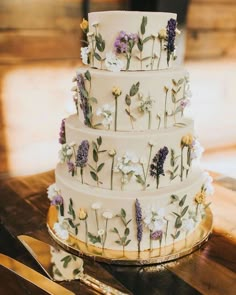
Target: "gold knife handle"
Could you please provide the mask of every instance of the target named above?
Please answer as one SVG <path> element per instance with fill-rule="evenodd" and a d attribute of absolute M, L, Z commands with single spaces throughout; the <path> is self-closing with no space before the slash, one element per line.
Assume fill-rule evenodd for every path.
<path fill-rule="evenodd" d="M 88 286 L 92 288 L 102 294 L 111 295 L 128 295 L 128 293 L 124 293 L 94 278 L 88 275 L 83 273 L 84 274 L 81 274 L 79 278 L 81 282 L 82 282 Z"/>

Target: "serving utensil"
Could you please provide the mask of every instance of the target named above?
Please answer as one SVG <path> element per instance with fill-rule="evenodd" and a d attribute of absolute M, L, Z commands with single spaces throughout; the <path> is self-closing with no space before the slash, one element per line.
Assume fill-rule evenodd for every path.
<path fill-rule="evenodd" d="M 84 273 L 83 264 L 83 260 L 79 257 L 65 251 L 61 249 L 57 249 L 54 247 L 46 243 L 39 240 L 26 235 L 19 235 L 18 238 L 31 255 L 36 261 L 42 269 L 47 276 L 49 278 L 53 281 L 59 282 L 60 281 L 64 281 L 79 280 L 83 283 L 97 291 L 101 294 L 112 295 L 127 295 L 127 293 L 124 293 L 110 286 L 105 284 L 89 275 Z"/>
<path fill-rule="evenodd" d="M 68 295 L 74 295 L 76 294 L 54 282 L 32 269 L 18 261 L 6 255 L 0 253 L 0 265 L 14 273 L 29 282 L 51 295 L 59 294 Z"/>

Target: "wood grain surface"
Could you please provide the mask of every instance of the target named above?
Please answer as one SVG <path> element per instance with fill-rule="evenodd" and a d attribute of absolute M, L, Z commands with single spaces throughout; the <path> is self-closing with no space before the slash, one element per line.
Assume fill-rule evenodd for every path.
<path fill-rule="evenodd" d="M 136 295 L 177 294 L 197 294 L 216 295 L 221 294 L 228 295 L 235 294 L 236 284 L 236 207 L 236 191 L 224 187 L 224 178 L 220 178 L 215 174 L 215 193 L 213 197 L 211 206 L 214 216 L 214 230 L 208 242 L 192 254 L 170 263 L 159 265 L 136 267 L 125 267 L 98 263 L 85 258 L 85 268 L 88 273 L 119 289 Z M 54 170 L 49 172 L 26 177 L 9 178 L 1 181 L 0 188 L 1 193 L 0 202 L 0 212 L 1 220 L 3 225 L 0 230 L 0 251 L 17 259 L 38 271 L 37 265 L 32 262 L 20 245 L 16 243 L 14 236 L 21 234 L 29 234 L 46 242 L 54 244 L 47 231 L 45 223 L 49 205 L 49 201 L 46 196 L 46 190 L 49 184 L 54 183 Z M 62 285 L 78 294 L 96 294 L 94 291 L 77 282 L 67 282 Z M 13 293 L 22 289 L 18 286 L 28 287 L 20 279 L 20 286 L 16 280 L 11 286 L 12 293 L 5 294 L 23 294 L 21 293 Z M 0 284 L 3 289 L 2 281 L 8 274 L 4 273 L 0 278 Z M 37 290 L 34 294 L 44 294 Z M 13 235 L 9 239 L 9 231 Z M 229 179 L 225 177 L 225 180 L 228 184 Z M 0 268 L 0 273 L 4 271 Z M 219 184 L 217 179 L 220 179 Z"/>

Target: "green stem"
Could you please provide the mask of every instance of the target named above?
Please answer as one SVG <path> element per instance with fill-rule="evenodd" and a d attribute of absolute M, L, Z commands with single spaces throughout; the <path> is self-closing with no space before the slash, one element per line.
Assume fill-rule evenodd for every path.
<path fill-rule="evenodd" d="M 152 128 L 151 127 L 151 111 L 148 111 L 148 129 Z"/>
<path fill-rule="evenodd" d="M 88 228 L 87 221 L 85 218 L 85 235 L 86 245 L 88 248 Z"/>
<path fill-rule="evenodd" d="M 161 253 L 161 249 L 162 239 L 160 237 L 159 242 L 159 256 Z"/>
<path fill-rule="evenodd" d="M 110 185 L 110 189 L 113 190 L 113 174 L 114 170 L 113 172 L 114 168 L 114 155 L 112 158 L 111 172 Z"/>
<path fill-rule="evenodd" d="M 152 45 L 151 58 L 151 70 L 153 70 L 154 58 L 154 47 L 155 39 L 153 36 L 152 40 L 153 39 Z"/>
<path fill-rule="evenodd" d="M 127 54 L 126 56 L 127 58 L 126 71 L 128 70 L 130 66 L 131 54 L 129 55 Z"/>
<path fill-rule="evenodd" d="M 159 69 L 161 57 L 162 49 L 162 39 L 160 39 L 160 47 L 159 58 L 158 62 L 157 69 Z"/>
<path fill-rule="evenodd" d="M 158 190 L 159 184 L 160 175 L 157 175 L 156 178 L 156 187 Z"/>
<path fill-rule="evenodd" d="M 97 232 L 99 229 L 99 224 L 98 217 L 97 210 L 95 210 L 95 214 L 97 227 Z"/>
<path fill-rule="evenodd" d="M 181 165 L 180 178 L 182 182 L 183 180 L 183 151 L 184 147 L 181 147 Z"/>
<path fill-rule="evenodd" d="M 146 184 L 146 183 L 148 172 L 151 159 L 151 157 L 153 145 L 150 145 L 149 157 L 148 160 L 146 172 L 145 177 L 145 186 Z"/>
<path fill-rule="evenodd" d="M 83 168 L 81 166 L 80 170 L 81 180 L 82 185 L 83 183 Z"/>
<path fill-rule="evenodd" d="M 105 228 L 105 232 L 103 241 L 102 250 L 104 251 L 105 244 L 107 236 L 108 221 L 108 219 L 106 219 Z"/>
<path fill-rule="evenodd" d="M 197 203 L 196 210 L 196 218 L 198 215 L 199 203 L 198 205 Z"/>
<path fill-rule="evenodd" d="M 167 128 L 167 97 L 168 91 L 166 91 L 165 99 L 165 103 L 164 116 L 164 127 Z"/>
<path fill-rule="evenodd" d="M 165 239 L 165 244 L 166 246 L 167 236 L 169 222 L 168 220 L 166 226 Z"/>
<path fill-rule="evenodd" d="M 152 238 L 151 237 L 152 231 L 150 229 L 150 236 L 149 234 L 150 242 L 149 240 L 150 244 L 150 251 L 152 251 Z"/>
<path fill-rule="evenodd" d="M 118 107 L 117 96 L 115 96 L 115 127 L 114 128 L 116 132 L 117 130 L 117 115 Z"/>

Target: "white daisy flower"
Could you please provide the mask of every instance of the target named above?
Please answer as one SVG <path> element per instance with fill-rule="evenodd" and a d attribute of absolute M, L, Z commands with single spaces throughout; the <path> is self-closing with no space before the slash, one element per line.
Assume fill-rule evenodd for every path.
<path fill-rule="evenodd" d="M 88 60 L 90 59 L 88 59 L 90 51 L 89 47 L 81 47 L 81 57 L 83 64 L 87 64 L 86 65 L 88 64 Z"/>

